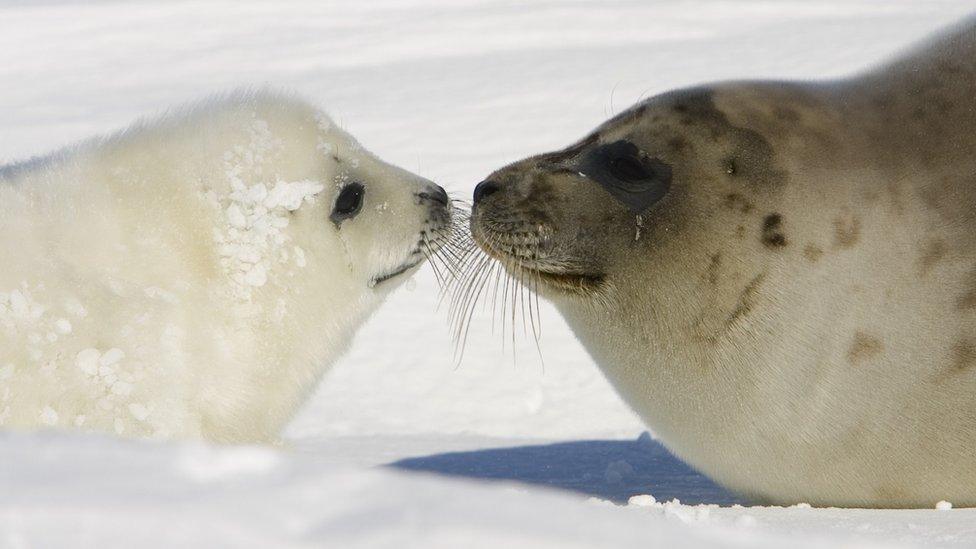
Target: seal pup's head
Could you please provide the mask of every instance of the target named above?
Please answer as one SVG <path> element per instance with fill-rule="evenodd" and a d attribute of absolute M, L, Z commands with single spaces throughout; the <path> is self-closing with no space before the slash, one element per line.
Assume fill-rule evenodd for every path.
<path fill-rule="evenodd" d="M 346 133 L 331 136 L 333 143 L 341 139 L 345 143 L 330 154 L 335 164 L 331 184 L 324 194 L 324 206 L 328 208 L 328 230 L 334 232 L 351 269 L 361 274 L 360 278 L 372 292 L 387 292 L 399 284 L 429 256 L 439 251 L 449 238 L 452 218 L 451 201 L 443 188 L 430 181 L 381 160 L 363 149 Z"/>
<path fill-rule="evenodd" d="M 329 310 L 340 311 L 348 304 L 386 295 L 450 240 L 453 208 L 445 190 L 433 182 L 383 161 L 360 145 L 353 136 L 335 124 L 324 112 L 300 100 L 283 94 L 260 92 L 235 97 L 206 107 L 215 119 L 208 124 L 222 141 L 224 176 L 209 192 L 222 215 L 218 221 L 218 241 L 234 291 L 249 302 L 269 287 L 291 288 L 293 293 L 303 285 L 320 300 L 334 301 Z"/>

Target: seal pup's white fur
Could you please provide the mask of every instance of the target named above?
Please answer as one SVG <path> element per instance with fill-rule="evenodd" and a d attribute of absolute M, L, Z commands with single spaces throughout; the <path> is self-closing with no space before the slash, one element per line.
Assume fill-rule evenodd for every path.
<path fill-rule="evenodd" d="M 45 157 L 0 169 L 0 426 L 8 428 L 68 427 L 142 437 L 197 438 L 228 442 L 273 440 L 330 365 L 346 348 L 355 331 L 394 286 L 422 262 L 425 242 L 436 248 L 451 219 L 442 191 L 429 181 L 378 160 L 315 108 L 295 98 L 268 92 L 242 92 L 202 103 Z M 337 223 L 329 218 L 339 189 L 355 180 L 366 188 L 359 214 Z M 382 280 L 408 266 L 401 275 Z"/>

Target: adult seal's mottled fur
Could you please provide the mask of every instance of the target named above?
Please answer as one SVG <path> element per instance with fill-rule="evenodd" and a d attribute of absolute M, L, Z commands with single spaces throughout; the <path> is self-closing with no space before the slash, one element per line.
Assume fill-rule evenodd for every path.
<path fill-rule="evenodd" d="M 395 287 L 448 238 L 451 212 L 445 191 L 431 182 L 379 160 L 314 107 L 296 98 L 270 93 L 241 93 L 209 101 L 34 161 L 0 168 L 0 426 L 10 429 L 73 428 L 152 438 L 201 438 L 221 442 L 272 442 L 330 365 L 346 349 L 356 329 Z"/>
<path fill-rule="evenodd" d="M 818 82 L 730 82 L 671 92 L 650 99 L 609 120 L 575 146 L 523 160 L 495 172 L 476 188 L 471 232 L 481 247 L 556 305 L 615 387 L 671 450 L 724 485 L 763 502 L 914 508 L 948 500 L 960 505 L 976 505 L 976 33 L 976 20 L 971 19 L 893 62 L 846 80 Z"/>

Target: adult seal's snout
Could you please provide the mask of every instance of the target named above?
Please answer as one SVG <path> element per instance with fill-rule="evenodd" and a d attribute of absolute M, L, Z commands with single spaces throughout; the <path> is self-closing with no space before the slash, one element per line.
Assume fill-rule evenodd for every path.
<path fill-rule="evenodd" d="M 482 200 L 495 193 L 501 188 L 500 184 L 492 180 L 486 180 L 477 185 L 473 193 L 473 200 L 476 205 Z"/>

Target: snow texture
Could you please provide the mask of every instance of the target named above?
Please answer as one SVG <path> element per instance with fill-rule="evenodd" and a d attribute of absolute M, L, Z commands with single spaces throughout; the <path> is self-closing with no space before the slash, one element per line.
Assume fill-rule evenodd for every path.
<path fill-rule="evenodd" d="M 455 369 L 445 311 L 436 311 L 436 283 L 426 269 L 367 324 L 301 416 L 293 422 L 283 449 L 137 443 L 66 434 L 11 434 L 0 437 L 0 547 L 247 547 L 606 547 L 610 546 L 757 547 L 973 546 L 976 542 L 976 511 L 939 504 L 938 509 L 906 511 L 750 507 L 671 457 L 623 405 L 555 312 L 543 304 L 540 348 L 526 335 L 493 333 L 489 311 L 476 314 L 463 363 Z M 0 160 L 17 162 L 181 103 L 237 87 L 270 85 L 296 91 L 321 106 L 378 156 L 428 177 L 463 197 L 491 170 L 529 154 L 564 146 L 636 100 L 676 87 L 721 79 L 837 77 L 874 64 L 976 8 L 963 0 L 740 1 L 561 1 L 527 4 L 504 0 L 408 1 L 99 2 L 0 0 Z M 273 182 L 241 188 L 233 200 L 213 205 L 225 213 L 225 267 L 241 274 L 241 293 L 262 284 L 262 262 L 289 260 L 301 267 L 303 252 L 274 237 L 284 212 L 318 192 L 306 182 Z M 80 303 L 63 303 L 59 315 L 34 298 L 42 288 L 21 287 L 0 295 L 0 323 L 40 322 L 39 338 L 67 335 L 87 312 Z M 75 358 L 76 367 L 117 391 L 127 388 L 111 371 L 125 357 L 108 348 L 90 350 Z M 49 408 L 39 418 L 47 424 L 64 424 Z M 149 411 L 132 403 L 128 412 L 143 419 Z M 229 171 L 247 159 L 227 158 Z M 12 367 L 0 364 L 0 384 Z"/>

